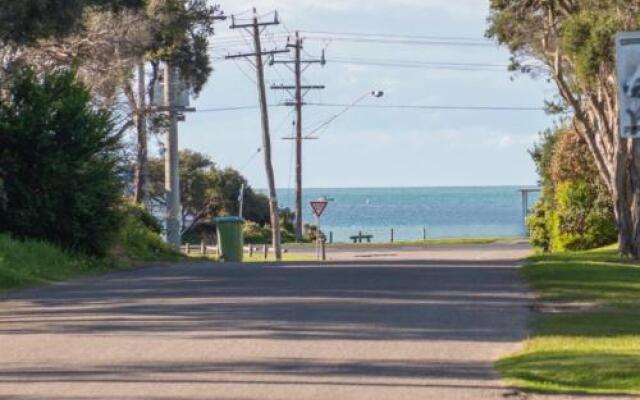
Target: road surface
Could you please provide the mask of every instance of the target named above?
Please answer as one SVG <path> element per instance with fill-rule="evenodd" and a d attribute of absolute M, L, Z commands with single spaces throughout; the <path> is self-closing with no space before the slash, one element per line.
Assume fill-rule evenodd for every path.
<path fill-rule="evenodd" d="M 300 265 L 278 266 L 193 264 L 146 268 L 30 290 L 0 301 L 0 399 L 78 400 L 83 399 L 128 400 L 137 399 L 304 400 L 503 399 L 512 393 L 498 379 L 491 362 L 517 349 L 526 334 L 531 298 L 519 278 L 515 265 L 443 265 L 365 261 L 360 265 L 304 266 Z"/>

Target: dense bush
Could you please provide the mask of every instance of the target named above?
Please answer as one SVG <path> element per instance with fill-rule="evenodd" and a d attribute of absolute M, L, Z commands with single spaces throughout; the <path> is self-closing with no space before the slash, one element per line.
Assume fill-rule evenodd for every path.
<path fill-rule="evenodd" d="M 584 181 L 566 181 L 560 183 L 556 189 L 556 208 L 552 214 L 552 250 L 557 251 L 586 249 L 603 246 L 615 242 L 617 235 L 612 213 L 609 209 L 610 205 L 607 200 L 599 196 L 598 189 Z"/>
<path fill-rule="evenodd" d="M 0 105 L 0 169 L 3 173 L 6 209 L 0 213 L 0 232 L 10 232 L 14 237 L 46 240 L 58 244 L 65 248 L 98 255 L 105 254 L 117 233 L 121 218 L 119 209 L 122 193 L 116 170 L 119 138 L 114 135 L 110 112 L 94 108 L 89 92 L 75 78 L 73 72 L 59 71 L 39 77 L 29 70 L 16 75 Z"/>
<path fill-rule="evenodd" d="M 588 147 L 575 131 L 563 128 L 544 132 L 541 140 L 531 153 L 538 168 L 543 188 L 541 199 L 535 207 L 534 212 L 528 219 L 528 223 L 532 244 L 545 251 L 555 251 L 589 249 L 615 242 L 617 235 L 611 199 L 600 177 Z"/>
<path fill-rule="evenodd" d="M 124 205 L 126 216 L 134 219 L 138 221 L 145 227 L 152 232 L 159 235 L 163 232 L 163 226 L 161 222 L 148 210 L 140 205 L 130 203 Z"/>
<path fill-rule="evenodd" d="M 149 217 L 154 218 L 146 213 L 139 213 L 136 208 L 131 207 L 125 215 L 118 242 L 115 248 L 117 255 L 123 258 L 138 261 L 169 260 L 179 258 L 179 254 L 173 250 L 162 238 L 157 231 L 156 225 L 150 222 Z"/>
<path fill-rule="evenodd" d="M 271 230 L 269 226 L 262 226 L 254 222 L 246 221 L 243 227 L 243 234 L 245 243 L 252 244 L 262 244 L 271 243 L 272 238 L 272 234 Z"/>

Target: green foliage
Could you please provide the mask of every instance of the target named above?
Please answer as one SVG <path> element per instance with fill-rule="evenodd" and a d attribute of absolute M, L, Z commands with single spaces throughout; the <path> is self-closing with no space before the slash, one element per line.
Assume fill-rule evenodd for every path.
<path fill-rule="evenodd" d="M 209 54 L 209 38 L 214 32 L 213 25 L 215 16 L 219 11 L 220 7 L 216 5 L 209 5 L 207 0 L 148 0 L 147 13 L 157 27 L 154 31 L 154 38 L 149 53 L 149 59 L 170 61 L 178 67 L 181 76 L 195 94 L 199 93 L 206 82 L 212 70 Z"/>
<path fill-rule="evenodd" d="M 613 65 L 615 48 L 614 37 L 620 26 L 615 16 L 601 10 L 587 10 L 568 17 L 564 24 L 562 37 L 565 53 L 574 59 L 577 74 L 583 82 L 590 83 L 601 71 L 603 64 Z"/>
<path fill-rule="evenodd" d="M 552 250 L 557 251 L 589 249 L 616 242 L 617 234 L 613 217 L 609 209 L 609 204 L 600 204 L 602 200 L 598 198 L 598 194 L 594 187 L 583 181 L 566 181 L 558 184 L 556 190 L 555 209 L 552 215 Z"/>
<path fill-rule="evenodd" d="M 244 239 L 245 243 L 252 244 L 264 244 L 271 243 L 272 235 L 271 230 L 269 226 L 262 226 L 254 222 L 246 221 L 243 227 L 243 231 Z"/>
<path fill-rule="evenodd" d="M 157 226 L 149 221 L 149 217 L 154 217 L 137 211 L 131 212 L 131 208 L 124 220 L 119 239 L 117 249 L 126 259 L 137 261 L 177 260 L 181 257 L 178 253 L 172 250 L 155 230 Z"/>
<path fill-rule="evenodd" d="M 120 221 L 121 184 L 117 174 L 119 151 L 119 137 L 113 133 L 110 112 L 93 108 L 89 92 L 75 80 L 74 74 L 68 71 L 59 71 L 47 74 L 40 78 L 29 70 L 16 75 L 5 99 L 0 105 L 0 168 L 4 173 L 4 187 L 6 194 L 6 209 L 0 215 L 0 232 L 8 232 L 16 237 L 46 240 L 60 245 L 64 248 L 99 255 L 105 254 L 117 232 Z"/>
<path fill-rule="evenodd" d="M 544 201 L 540 201 L 535 206 L 532 214 L 527 219 L 527 226 L 528 226 L 531 244 L 535 247 L 545 251 L 545 252 L 551 250 L 551 242 L 550 217 L 547 215 L 551 212 L 547 208 Z"/>
<path fill-rule="evenodd" d="M 140 205 L 129 203 L 128 202 L 125 206 L 126 217 L 137 220 L 146 228 L 155 234 L 160 235 L 163 231 L 163 226 L 159 220 L 150 213 L 147 209 Z"/>
<path fill-rule="evenodd" d="M 245 219 L 263 225 L 269 221 L 269 205 L 267 197 L 254 191 L 243 176 L 237 171 L 231 168 L 221 169 L 216 168 L 215 164 L 207 155 L 189 150 L 182 150 L 180 154 L 180 181 L 182 208 L 185 230 L 184 234 L 189 235 L 188 239 L 195 242 L 200 241 L 192 235 L 194 229 L 200 237 L 207 236 L 212 237 L 214 226 L 208 222 L 214 217 L 229 215 L 239 215 L 239 196 L 242 186 L 245 185 L 243 215 Z M 149 163 L 150 180 L 152 188 L 151 195 L 156 201 L 162 203 L 164 192 L 164 159 L 151 159 Z"/>
<path fill-rule="evenodd" d="M 563 128 L 546 131 L 541 136 L 541 140 L 534 148 L 531 153 L 540 175 L 543 188 L 541 199 L 534 209 L 534 213 L 527 219 L 532 244 L 544 251 L 555 251 L 589 249 L 616 242 L 617 234 L 611 199 L 601 180 L 591 154 L 586 145 L 574 131 Z"/>
<path fill-rule="evenodd" d="M 0 291 L 14 289 L 68 279 L 76 276 L 103 272 L 114 269 L 114 264 L 106 260 L 101 260 L 70 253 L 44 242 L 29 240 L 24 241 L 16 240 L 5 234 L 0 234 Z"/>
<path fill-rule="evenodd" d="M 0 0 L 0 42 L 22 44 L 28 44 L 38 39 L 53 36 L 62 36 L 68 34 L 78 27 L 82 14 L 86 7 L 92 6 L 97 7 L 108 7 L 112 9 L 123 7 L 140 7 L 145 0 L 6 0 Z"/>

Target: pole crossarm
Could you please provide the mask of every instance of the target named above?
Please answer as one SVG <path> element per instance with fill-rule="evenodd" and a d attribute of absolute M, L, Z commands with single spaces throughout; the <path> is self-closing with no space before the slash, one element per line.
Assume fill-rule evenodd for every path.
<path fill-rule="evenodd" d="M 252 53 L 241 53 L 230 55 L 225 56 L 225 59 L 246 58 L 249 57 L 253 57 L 259 54 L 255 52 L 250 52 Z M 291 51 L 288 49 L 275 49 L 277 50 L 262 51 L 258 53 L 261 55 L 270 55 L 277 54 L 288 53 Z"/>
<path fill-rule="evenodd" d="M 279 25 L 280 23 L 277 10 L 275 12 L 273 21 L 261 22 L 257 21 L 257 17 L 253 17 L 256 19 L 253 22 L 240 24 L 236 24 L 235 17 L 233 14 L 231 17 L 232 22 L 229 29 L 249 28 L 262 27 L 275 25 Z M 255 14 L 255 8 L 254 10 L 254 16 Z"/>
<path fill-rule="evenodd" d="M 296 85 L 290 85 L 278 84 L 280 85 L 273 84 L 275 85 L 271 85 L 271 89 L 274 90 L 294 90 L 298 88 Z M 302 85 L 301 84 L 300 89 L 305 90 L 321 90 L 325 89 L 325 85 Z"/>
<path fill-rule="evenodd" d="M 269 64 L 294 64 L 297 62 L 294 60 L 274 60 L 269 62 L 271 63 Z M 323 64 L 327 61 L 318 59 L 319 60 L 301 60 L 300 63 L 303 64 Z"/>

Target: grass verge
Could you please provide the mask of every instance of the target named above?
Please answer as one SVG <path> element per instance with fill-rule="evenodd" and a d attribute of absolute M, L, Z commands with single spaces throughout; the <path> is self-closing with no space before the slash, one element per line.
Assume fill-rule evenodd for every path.
<path fill-rule="evenodd" d="M 0 291 L 14 290 L 84 276 L 97 274 L 125 268 L 144 263 L 162 261 L 179 261 L 185 259 L 182 255 L 174 251 L 163 241 L 158 233 L 145 224 L 143 220 L 134 215 L 126 215 L 123 219 L 123 226 L 109 256 L 101 258 L 91 257 L 62 250 L 55 246 L 47 243 L 31 240 L 24 241 L 13 239 L 6 235 L 0 235 Z"/>
<path fill-rule="evenodd" d="M 284 253 L 283 256 L 282 262 L 294 262 L 315 261 L 316 257 L 312 255 L 291 253 Z M 246 254 L 244 255 L 243 260 L 244 263 L 273 263 L 277 262 L 273 254 L 269 254 L 268 258 L 266 260 L 262 254 L 255 253 L 250 257 Z M 194 253 L 188 256 L 193 260 L 214 261 L 218 261 L 217 255 L 208 255 L 203 257 L 198 253 Z"/>
<path fill-rule="evenodd" d="M 0 235 L 0 291 L 23 288 L 31 286 L 69 279 L 76 276 L 93 274 L 110 271 L 118 268 L 117 264 L 110 260 L 85 257 L 63 251 L 52 245 L 43 242 L 14 240 L 7 235 Z"/>
<path fill-rule="evenodd" d="M 433 239 L 410 241 L 396 241 L 392 243 L 388 242 L 358 243 L 356 244 L 348 242 L 335 242 L 331 244 L 327 244 L 328 247 L 346 249 L 372 248 L 407 247 L 453 246 L 462 245 L 484 245 L 500 243 L 510 244 L 527 241 L 527 239 L 522 237 L 462 237 L 460 238 L 451 238 Z M 313 249 L 316 243 L 287 243 L 283 245 L 290 249 L 309 248 Z"/>
<path fill-rule="evenodd" d="M 526 341 L 523 351 L 498 362 L 497 366 L 503 377 L 515 386 L 526 390 L 546 392 L 600 394 L 640 394 L 640 266 L 618 256 L 612 247 L 591 251 L 532 256 L 523 269 L 523 274 L 537 293 L 540 312 L 534 323 L 532 336 Z"/>

